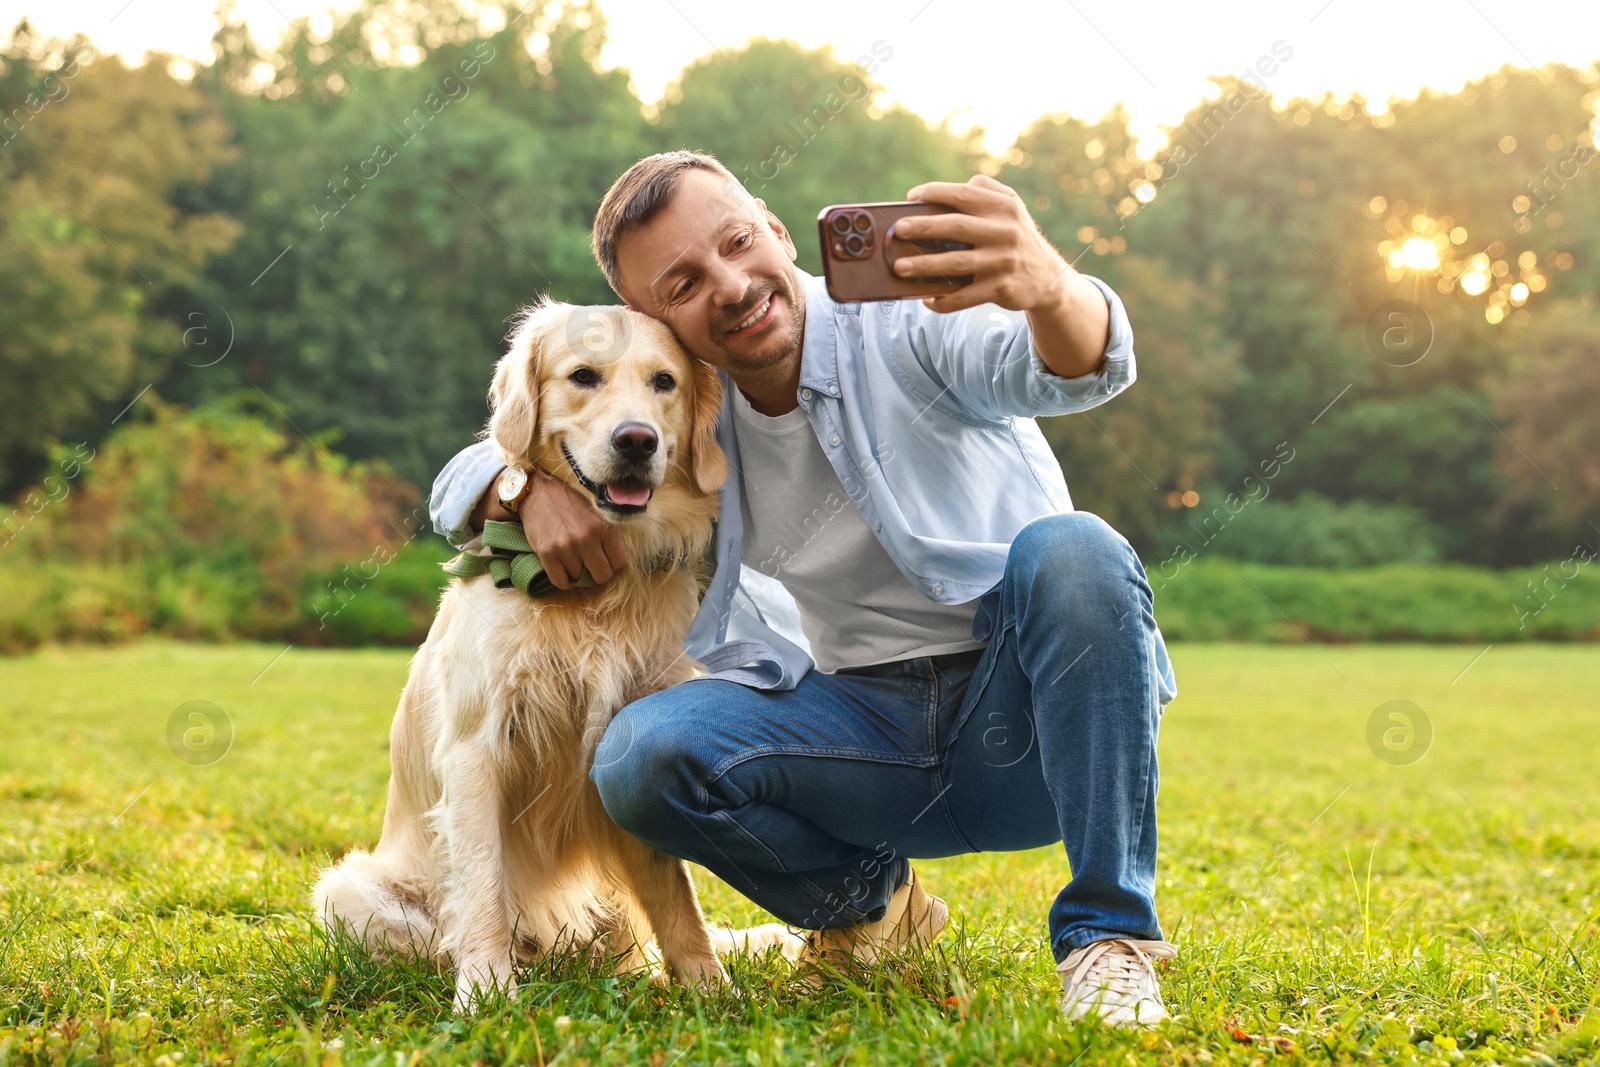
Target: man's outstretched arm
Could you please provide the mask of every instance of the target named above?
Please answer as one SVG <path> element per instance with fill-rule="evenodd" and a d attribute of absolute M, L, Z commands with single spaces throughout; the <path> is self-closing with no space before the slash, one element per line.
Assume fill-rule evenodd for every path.
<path fill-rule="evenodd" d="M 974 281 L 944 296 L 899 302 L 887 312 L 895 358 L 915 361 L 958 404 L 977 416 L 994 420 L 1071 414 L 1095 407 L 1130 386 L 1136 379 L 1132 329 L 1121 301 L 1106 283 L 1076 271 L 1047 243 L 1014 191 L 981 174 L 965 184 L 931 183 L 911 190 L 925 200 L 959 205 L 956 212 L 902 219 L 896 229 L 909 237 L 945 237 L 973 245 L 973 249 L 903 258 L 915 273 L 972 273 Z"/>
<path fill-rule="evenodd" d="M 970 250 L 905 257 L 896 262 L 896 271 L 906 277 L 973 275 L 973 281 L 954 292 L 924 299 L 926 307 L 938 312 L 952 312 L 987 303 L 1026 313 L 1035 349 L 1046 369 L 1063 378 L 1075 378 L 1097 372 L 1103 364 L 1110 335 L 1110 317 L 1105 297 L 1090 281 L 1073 269 L 1040 232 L 1019 195 L 1008 186 L 983 174 L 966 183 L 930 182 L 909 190 L 908 199 L 941 203 L 957 209 L 956 213 L 910 217 L 896 223 L 896 234 L 909 238 L 947 238 L 973 245 Z"/>

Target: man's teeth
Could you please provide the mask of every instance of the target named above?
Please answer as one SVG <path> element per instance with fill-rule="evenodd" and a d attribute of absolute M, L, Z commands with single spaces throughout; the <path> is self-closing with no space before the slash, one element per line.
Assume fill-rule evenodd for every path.
<path fill-rule="evenodd" d="M 750 327 L 762 318 L 766 314 L 771 302 L 771 296 L 748 318 L 734 328 L 736 331 Z"/>

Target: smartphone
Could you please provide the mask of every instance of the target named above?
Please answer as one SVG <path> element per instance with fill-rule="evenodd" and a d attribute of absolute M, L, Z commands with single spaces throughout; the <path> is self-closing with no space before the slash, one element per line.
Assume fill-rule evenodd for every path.
<path fill-rule="evenodd" d="M 946 205 L 926 202 L 887 202 L 828 206 L 819 213 L 818 220 L 823 267 L 828 293 L 838 303 L 903 299 L 948 294 L 973 281 L 973 276 L 900 277 L 892 268 L 901 257 L 970 249 L 970 244 L 948 239 L 907 240 L 894 235 L 893 228 L 896 221 L 910 216 L 940 214 L 956 210 Z"/>

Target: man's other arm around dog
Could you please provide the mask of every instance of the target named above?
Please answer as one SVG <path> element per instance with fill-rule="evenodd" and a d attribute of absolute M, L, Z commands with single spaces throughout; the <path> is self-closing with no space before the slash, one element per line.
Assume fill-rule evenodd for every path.
<path fill-rule="evenodd" d="M 521 521 L 531 546 L 542 562 L 553 585 L 560 589 L 570 589 L 586 569 L 596 583 L 604 584 L 628 563 L 628 554 L 619 526 L 604 519 L 584 496 L 539 469 L 532 472 L 532 484 L 516 515 L 506 510 L 500 503 L 493 485 L 480 499 L 470 518 L 472 530 L 481 532 L 486 519 Z"/>

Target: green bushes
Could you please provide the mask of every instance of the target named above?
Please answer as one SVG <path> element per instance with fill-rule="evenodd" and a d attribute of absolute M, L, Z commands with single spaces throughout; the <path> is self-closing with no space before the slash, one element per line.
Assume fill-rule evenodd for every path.
<path fill-rule="evenodd" d="M 1210 556 L 1253 562 L 1325 568 L 1369 567 L 1392 563 L 1431 563 L 1441 557 L 1438 531 L 1419 508 L 1361 500 L 1339 503 L 1310 491 L 1286 502 L 1274 499 L 1244 504 L 1235 515 L 1220 507 L 1209 514 L 1202 509 L 1191 521 L 1170 523 L 1157 540 L 1162 547 L 1185 545 L 1198 555 L 1203 549 Z"/>
<path fill-rule="evenodd" d="M 420 644 L 432 622 L 440 594 L 449 580 L 439 564 L 455 554 L 441 537 L 427 536 L 407 544 L 386 562 L 378 555 L 356 565 L 342 564 L 336 571 L 313 576 L 309 588 L 309 614 L 303 636 L 306 643 L 347 646 Z"/>
<path fill-rule="evenodd" d="M 1400 564 L 1364 569 L 1322 569 L 1239 563 L 1225 560 L 1197 560 L 1179 568 L 1148 566 L 1158 620 L 1166 637 L 1176 640 L 1299 641 L 1304 637 L 1325 641 L 1435 641 L 1600 640 L 1600 576 L 1591 564 L 1593 556 L 1580 554 L 1558 564 L 1496 572 L 1458 565 L 1428 566 Z"/>
<path fill-rule="evenodd" d="M 186 412 L 150 398 L 151 418 L 122 425 L 93 456 L 73 458 L 45 492 L 27 495 L 0 558 L 0 650 L 18 650 L 55 639 L 121 640 L 147 633 L 205 641 L 237 637 L 315 643 L 413 642 L 425 634 L 444 576 L 433 565 L 443 554 L 443 543 L 412 544 L 429 529 L 425 510 L 414 506 L 415 492 L 378 464 L 351 463 L 256 412 L 247 401 L 231 399 Z"/>
<path fill-rule="evenodd" d="M 403 544 L 384 565 L 363 582 L 351 578 L 345 567 L 304 576 L 301 596 L 289 599 L 289 611 L 276 610 L 268 621 L 241 597 L 242 584 L 222 571 L 200 566 L 175 571 L 149 565 L 76 564 L 58 559 L 25 563 L 0 557 L 0 654 L 21 652 L 47 642 L 110 641 L 116 644 L 148 634 L 212 643 L 237 638 L 270 639 L 317 646 L 415 645 L 421 642 L 432 621 L 440 592 L 448 579 L 438 564 L 452 554 L 442 540 L 431 537 Z"/>
<path fill-rule="evenodd" d="M 1166 581 L 1153 565 L 1149 569 L 1159 623 L 1168 640 L 1277 642 L 1320 641 L 1500 642 L 1529 640 L 1600 641 L 1600 578 L 1592 567 L 1572 563 L 1500 572 L 1458 566 L 1393 565 L 1379 568 L 1332 570 L 1206 560 L 1190 563 Z M 15 652 L 49 641 L 122 641 L 148 633 L 210 642 L 246 636 L 328 646 L 415 645 L 425 636 L 447 578 L 437 565 L 451 553 L 440 538 L 428 537 L 402 545 L 385 563 L 349 564 L 305 575 L 293 611 L 267 630 L 251 612 L 239 612 L 237 590 L 223 574 L 201 567 L 165 572 L 147 567 L 47 563 L 24 567 L 0 559 L 0 652 Z"/>

